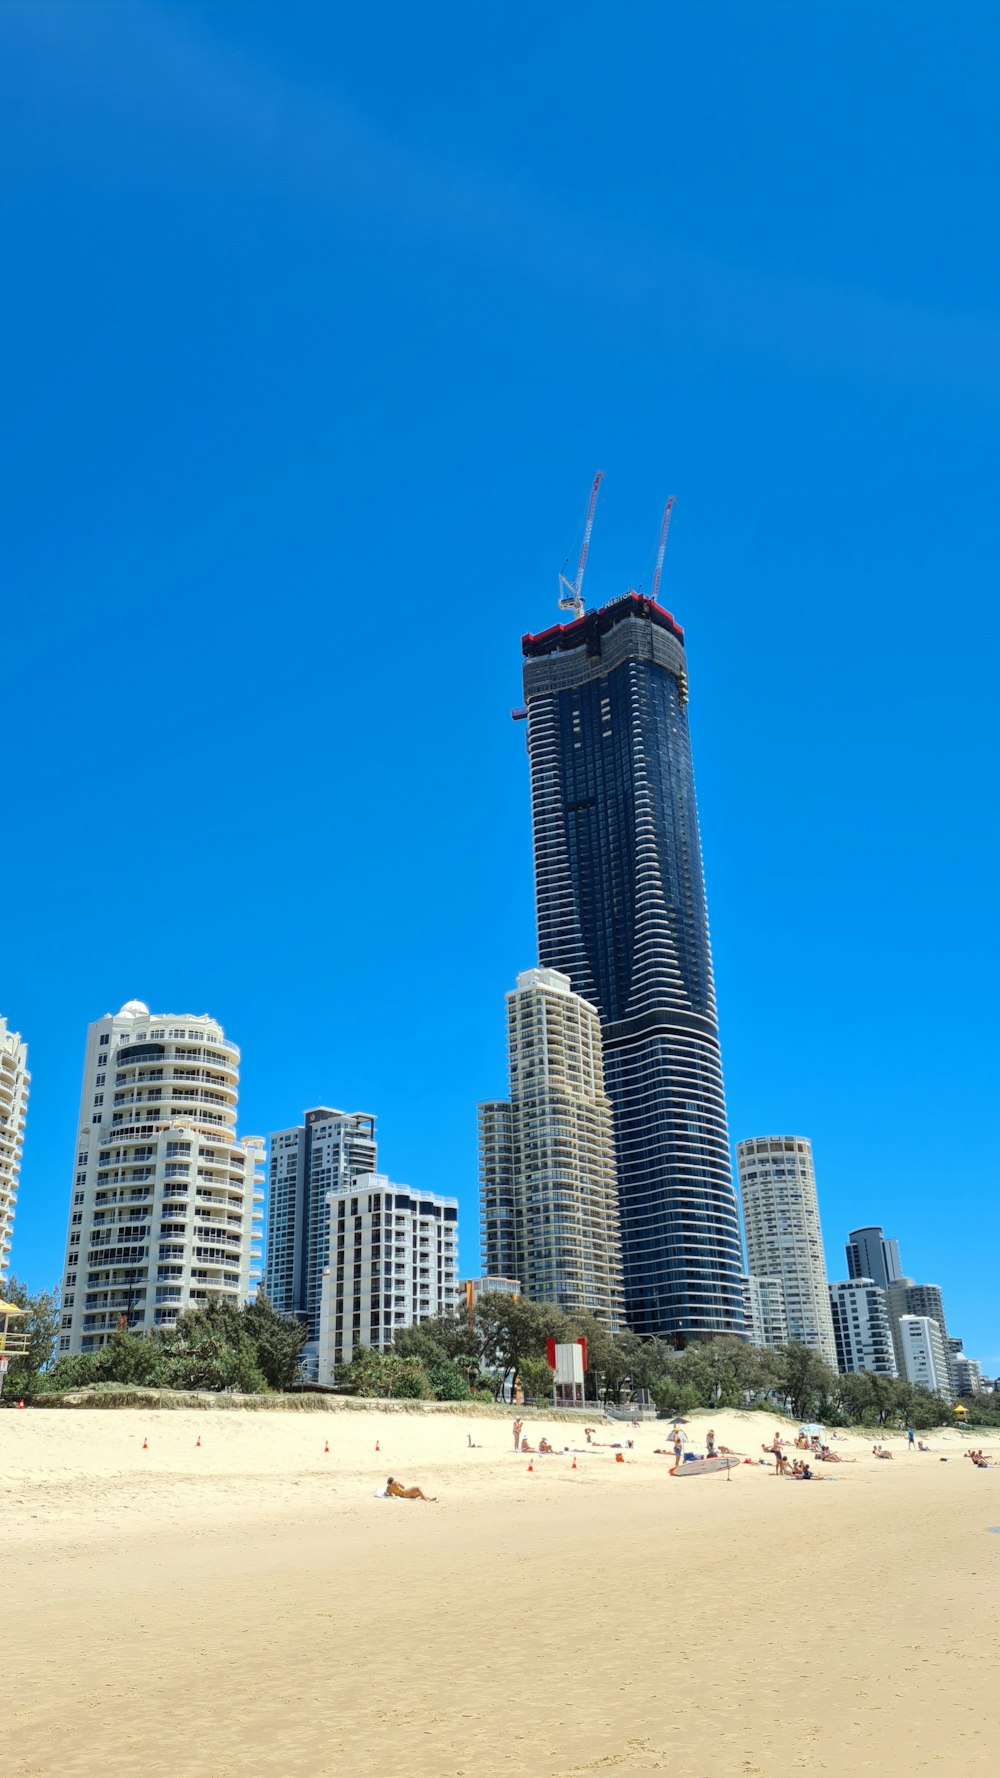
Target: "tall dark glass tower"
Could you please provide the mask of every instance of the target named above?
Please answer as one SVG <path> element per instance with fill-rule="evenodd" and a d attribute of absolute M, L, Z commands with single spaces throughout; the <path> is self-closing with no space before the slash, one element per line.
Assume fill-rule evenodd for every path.
<path fill-rule="evenodd" d="M 686 703 L 687 683 L 683 632 L 666 610 L 631 592 L 600 609 L 522 640 L 531 778 L 540 964 L 567 973 L 576 992 L 597 1006 L 602 1026 L 606 1088 L 613 1107 L 618 1165 L 626 1318 L 639 1334 L 696 1336 L 744 1332 L 739 1224 L 731 1170 Z"/>

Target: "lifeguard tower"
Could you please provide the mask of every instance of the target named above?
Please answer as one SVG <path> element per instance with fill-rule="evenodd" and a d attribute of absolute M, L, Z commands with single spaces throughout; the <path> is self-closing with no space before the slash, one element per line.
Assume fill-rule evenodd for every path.
<path fill-rule="evenodd" d="M 28 1352 L 28 1337 L 26 1331 L 19 1331 L 11 1325 L 12 1321 L 27 1314 L 25 1310 L 16 1305 L 0 1300 L 0 1394 L 2 1394 L 5 1378 L 11 1359 L 23 1356 Z"/>

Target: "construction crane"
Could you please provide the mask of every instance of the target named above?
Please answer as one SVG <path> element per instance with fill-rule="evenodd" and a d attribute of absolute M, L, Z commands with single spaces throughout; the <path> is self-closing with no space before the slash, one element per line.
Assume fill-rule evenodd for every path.
<path fill-rule="evenodd" d="M 592 484 L 582 544 L 575 581 L 571 583 L 562 572 L 559 576 L 560 594 L 558 607 L 562 610 L 572 610 L 576 619 L 583 615 L 582 587 L 600 484 L 604 472 L 598 471 Z"/>
<path fill-rule="evenodd" d="M 675 495 L 670 495 L 667 500 L 663 511 L 657 556 L 650 597 L 651 601 L 655 603 L 657 599 L 660 585 L 666 545 L 672 508 L 675 502 Z"/>

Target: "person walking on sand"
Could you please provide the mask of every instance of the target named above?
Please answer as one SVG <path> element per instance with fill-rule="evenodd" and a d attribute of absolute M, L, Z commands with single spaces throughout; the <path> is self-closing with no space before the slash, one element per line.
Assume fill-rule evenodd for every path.
<path fill-rule="evenodd" d="M 914 1428 L 911 1424 L 908 1428 L 908 1451 L 911 1452 L 915 1449 L 915 1432 Z"/>
<path fill-rule="evenodd" d="M 521 1436 L 523 1425 L 523 1420 L 519 1417 L 514 1419 L 513 1426 L 513 1431 L 514 1449 L 516 1453 L 520 1450 Z"/>
<path fill-rule="evenodd" d="M 417 1486 L 407 1488 L 390 1476 L 387 1481 L 385 1493 L 387 1497 L 411 1500 L 418 1499 L 431 1503 L 436 1503 L 438 1497 L 429 1497 Z"/>

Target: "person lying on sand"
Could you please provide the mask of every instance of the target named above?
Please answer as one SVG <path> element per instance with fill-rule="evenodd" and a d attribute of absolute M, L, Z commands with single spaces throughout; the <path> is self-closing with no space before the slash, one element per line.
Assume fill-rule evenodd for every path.
<path fill-rule="evenodd" d="M 417 1486 L 407 1488 L 390 1476 L 387 1481 L 385 1492 L 387 1497 L 411 1500 L 419 1499 L 431 1503 L 436 1503 L 438 1498 L 428 1496 Z"/>

